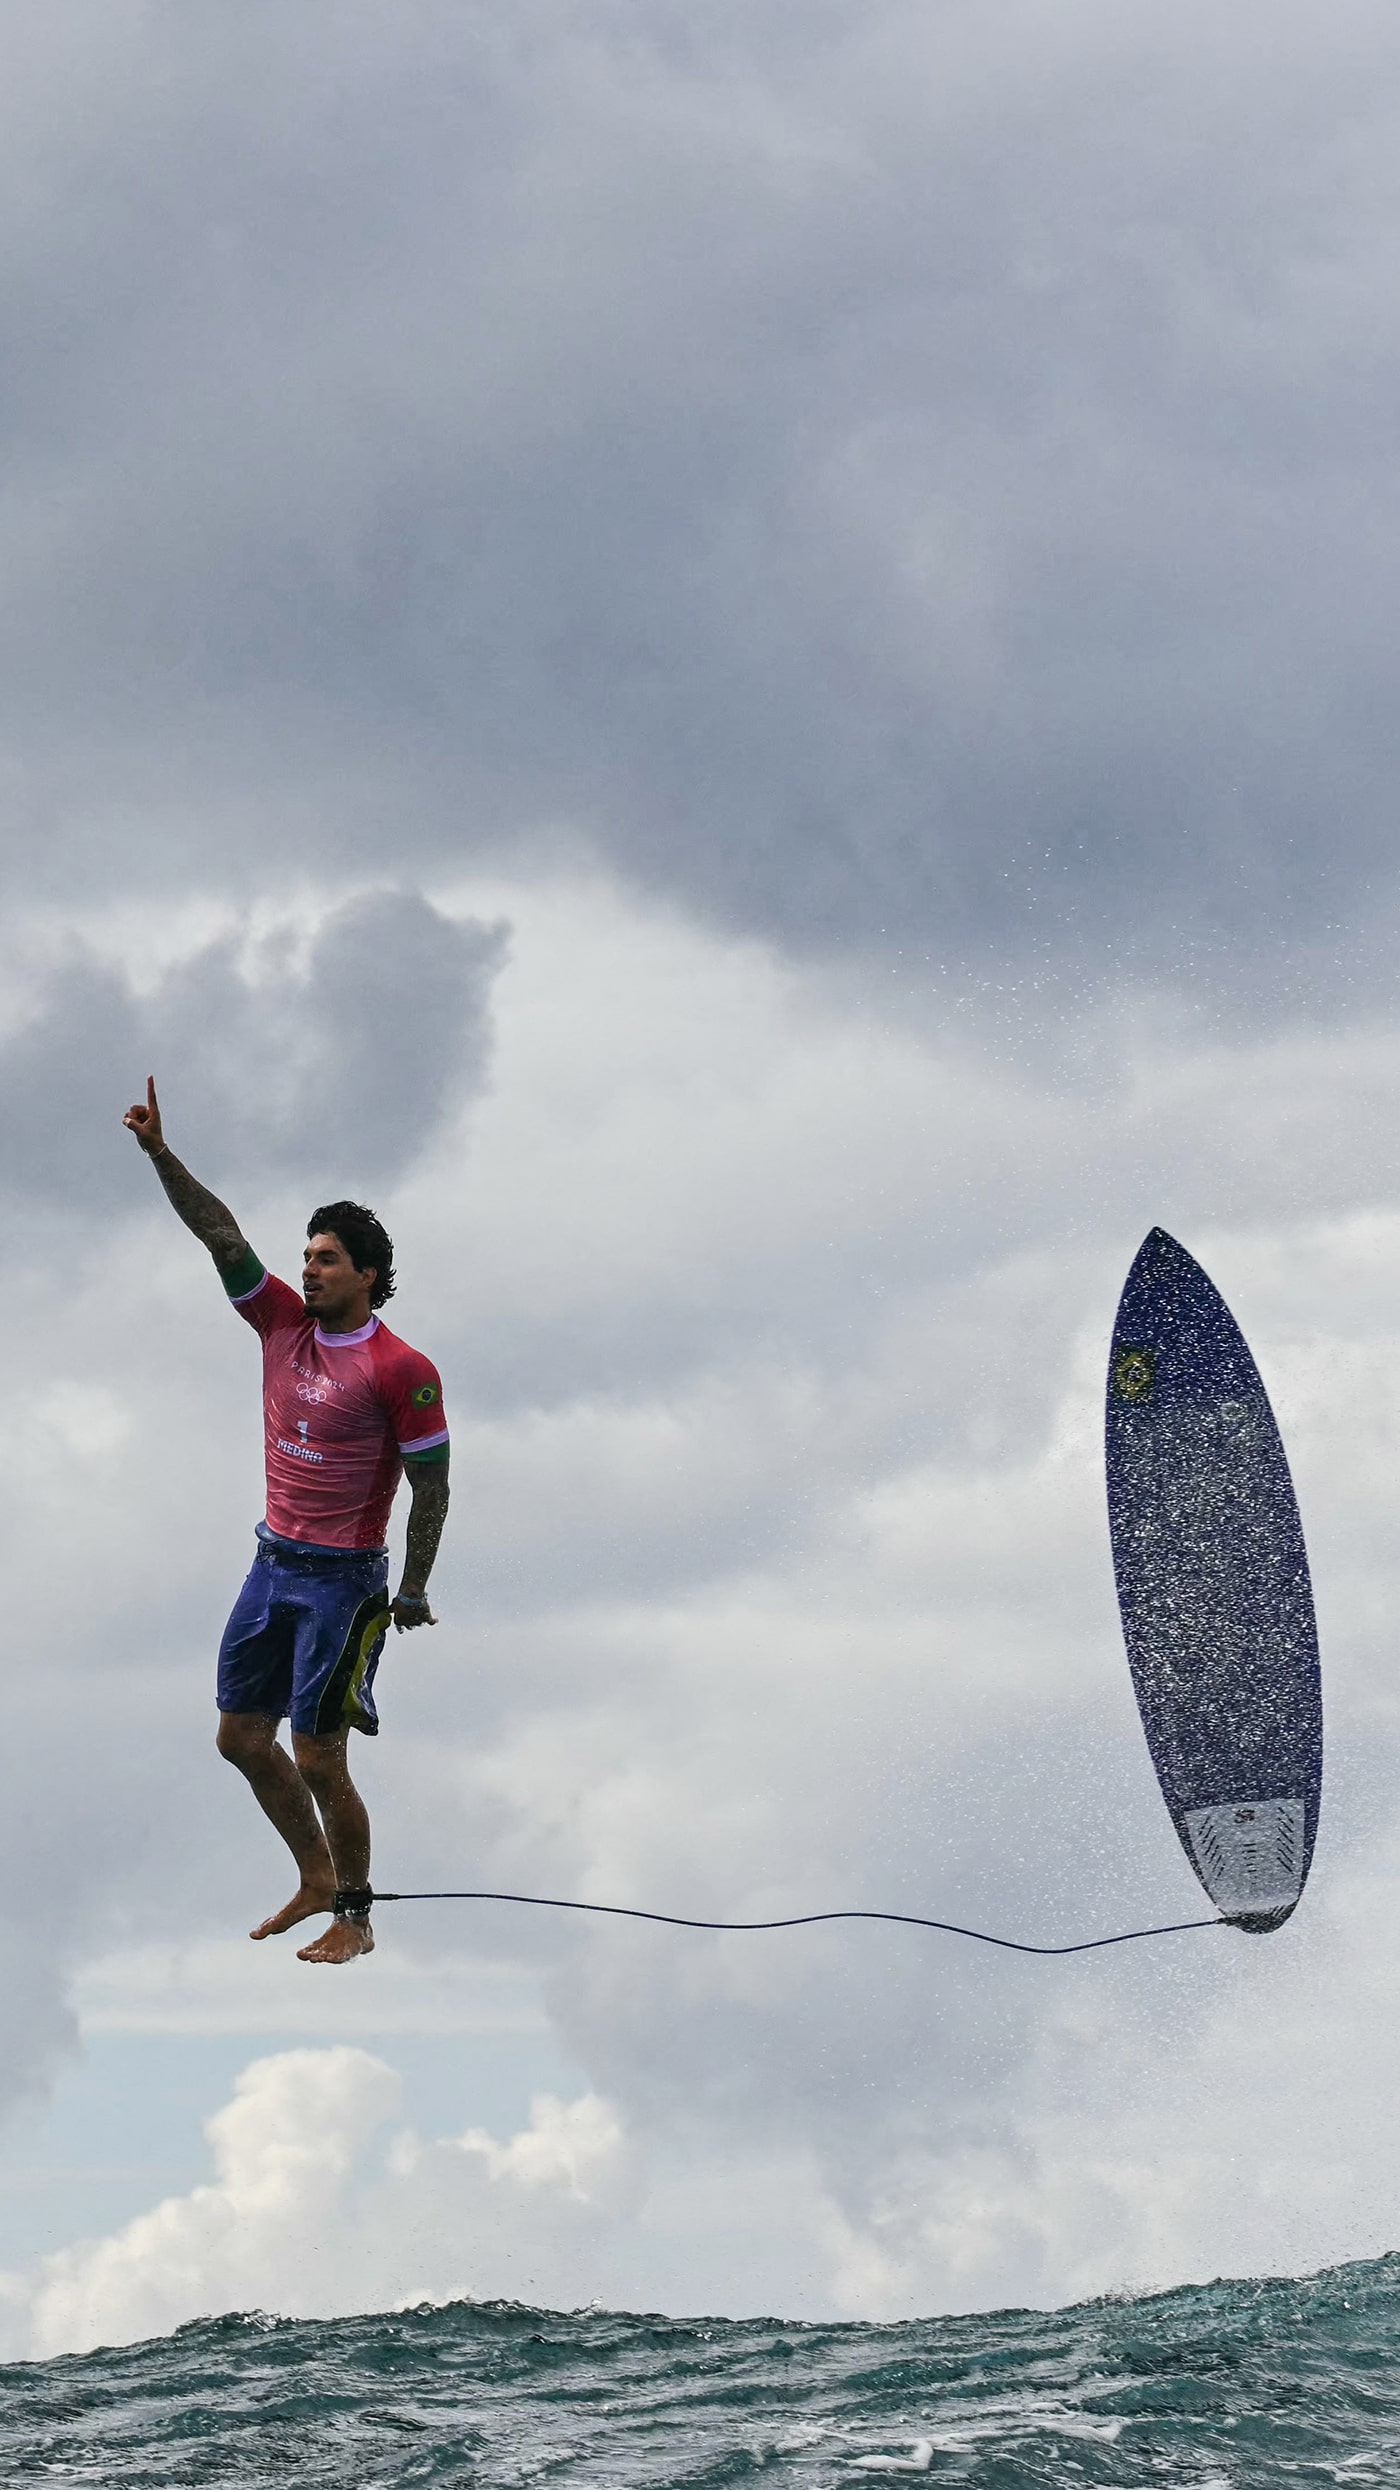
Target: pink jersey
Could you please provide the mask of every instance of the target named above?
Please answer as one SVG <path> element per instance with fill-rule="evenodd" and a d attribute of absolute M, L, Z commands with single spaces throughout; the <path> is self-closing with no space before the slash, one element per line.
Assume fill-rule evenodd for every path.
<path fill-rule="evenodd" d="M 236 1309 L 259 1334 L 263 1343 L 267 1526 L 281 1537 L 333 1548 L 380 1548 L 405 1458 L 444 1453 L 448 1440 L 439 1374 L 431 1362 L 392 1333 L 377 1317 L 355 1333 L 325 1334 L 291 1286 L 263 1270 L 254 1285 L 232 1297 Z"/>

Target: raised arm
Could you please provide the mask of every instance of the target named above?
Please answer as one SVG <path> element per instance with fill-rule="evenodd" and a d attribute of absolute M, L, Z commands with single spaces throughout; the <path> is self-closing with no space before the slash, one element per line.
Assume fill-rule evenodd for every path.
<path fill-rule="evenodd" d="M 133 1105 L 122 1119 L 154 1166 L 169 1201 L 184 1225 L 205 1245 L 220 1268 L 232 1266 L 250 1250 L 228 1207 L 194 1179 L 165 1143 L 153 1078 L 148 1077 L 146 1103 Z"/>

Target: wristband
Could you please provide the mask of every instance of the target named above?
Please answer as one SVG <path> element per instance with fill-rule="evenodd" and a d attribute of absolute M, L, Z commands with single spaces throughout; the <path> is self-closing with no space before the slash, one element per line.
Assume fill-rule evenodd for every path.
<path fill-rule="evenodd" d="M 426 1608 L 429 1604 L 427 1594 L 411 1594 L 401 1591 L 395 1595 L 395 1605 L 406 1605 Z"/>

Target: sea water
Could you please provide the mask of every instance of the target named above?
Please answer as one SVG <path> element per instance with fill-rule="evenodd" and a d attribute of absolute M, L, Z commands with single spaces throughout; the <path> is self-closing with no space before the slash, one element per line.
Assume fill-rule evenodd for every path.
<path fill-rule="evenodd" d="M 343 2484 L 361 2490 L 417 2485 L 717 2485 L 755 2481 L 819 2490 L 919 2475 L 997 2490 L 1142 2484 L 1168 2490 L 1267 2490 L 1268 2484 L 1400 2484 L 1400 2256 L 1294 2281 L 1230 2282 L 1046 2313 L 1019 2310 L 891 2325 L 741 2322 L 460 2303 L 332 2322 L 290 2322 L 253 2314 L 194 2323 L 159 2341 L 0 2370 L 0 2483 L 146 2486 Z"/>

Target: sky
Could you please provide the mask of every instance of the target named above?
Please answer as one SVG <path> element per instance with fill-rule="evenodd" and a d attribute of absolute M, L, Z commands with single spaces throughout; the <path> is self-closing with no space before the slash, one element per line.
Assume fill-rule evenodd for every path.
<path fill-rule="evenodd" d="M 315 2316 L 465 2294 L 699 2313 L 883 2319 L 1311 2266 L 1394 2247 L 1400 1716 L 1394 1685 L 1400 1411 L 1394 405 L 1400 374 L 1400 28 L 1392 11 L 937 0 L 399 0 L 1 4 L 0 1113 L 12 1634 L 0 1792 L 0 2354 L 56 2354 L 247 2306 Z M 370 1198 L 396 1239 L 395 1325 L 442 1369 L 455 1477 L 433 1632 L 393 1641 L 378 1679 L 383 1736 L 358 1754 L 385 1886 L 503 1888 L 728 1918 L 856 1906 L 928 1913 L 1049 1944 L 1199 1912 L 1137 1728 L 1114 1605 L 1101 1480 L 1102 1373 L 1118 1289 L 1156 1222 L 1203 1260 L 1253 1345 L 1292 1459 L 1317 1588 L 1329 1733 L 1322 1830 L 1305 1905 L 1276 1938 L 1208 1933 L 1047 1963 L 893 1927 L 720 1937 L 450 1902 L 382 1906 L 373 1961 L 318 1973 L 243 1933 L 285 1895 L 277 1842 L 213 1747 L 213 1657 L 261 1515 L 257 1352 L 119 1122 L 153 1070 L 172 1144 L 286 1273 L 317 1201 Z"/>

